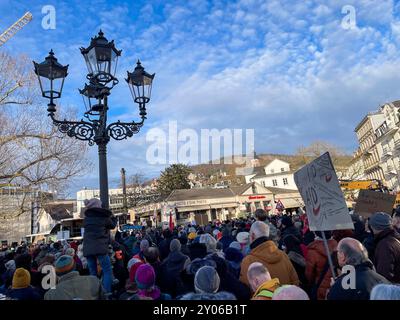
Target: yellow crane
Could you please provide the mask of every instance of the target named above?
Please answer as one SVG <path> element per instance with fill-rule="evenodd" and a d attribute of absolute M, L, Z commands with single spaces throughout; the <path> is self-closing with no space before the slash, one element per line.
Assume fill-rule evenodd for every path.
<path fill-rule="evenodd" d="M 31 13 L 27 12 L 19 19 L 6 30 L 0 35 L 0 47 L 5 43 L 11 38 L 20 30 L 31 21 L 33 17 Z"/>

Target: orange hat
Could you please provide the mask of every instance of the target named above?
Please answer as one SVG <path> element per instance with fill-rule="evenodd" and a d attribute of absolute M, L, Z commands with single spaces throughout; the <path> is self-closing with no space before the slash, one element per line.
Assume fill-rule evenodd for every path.
<path fill-rule="evenodd" d="M 22 268 L 18 268 L 14 273 L 12 281 L 12 288 L 15 289 L 20 289 L 29 287 L 31 281 L 31 277 L 29 272 L 26 269 Z"/>
<path fill-rule="evenodd" d="M 195 234 L 197 233 L 192 232 L 188 234 L 188 239 L 191 240 L 195 239 L 197 235 Z"/>

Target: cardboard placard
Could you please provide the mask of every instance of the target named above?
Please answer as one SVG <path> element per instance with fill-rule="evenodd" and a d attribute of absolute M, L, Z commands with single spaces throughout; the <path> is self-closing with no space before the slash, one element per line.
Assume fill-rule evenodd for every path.
<path fill-rule="evenodd" d="M 354 213 L 358 214 L 366 218 L 367 218 L 376 212 L 385 212 L 391 215 L 396 198 L 396 195 L 369 190 L 360 190 L 360 192 L 354 209 Z"/>
<path fill-rule="evenodd" d="M 294 180 L 304 201 L 311 231 L 319 231 L 349 229 L 354 229 L 354 227 L 334 168 L 329 153 L 327 152 L 317 158 L 294 173 Z"/>

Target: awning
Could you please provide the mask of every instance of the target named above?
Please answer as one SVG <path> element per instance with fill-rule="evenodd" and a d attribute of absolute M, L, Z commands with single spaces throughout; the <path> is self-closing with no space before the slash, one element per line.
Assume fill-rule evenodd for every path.
<path fill-rule="evenodd" d="M 203 205 L 199 206 L 193 206 L 181 207 L 177 207 L 178 212 L 190 212 L 200 210 L 208 210 L 210 209 L 210 205 Z"/>
<path fill-rule="evenodd" d="M 49 235 L 50 233 L 50 231 L 47 232 L 39 233 L 26 235 L 26 237 L 30 237 L 41 236 Z"/>
<path fill-rule="evenodd" d="M 302 199 L 294 198 L 289 198 L 287 199 L 280 199 L 285 208 L 295 208 L 304 206 L 304 201 L 303 203 Z"/>
<path fill-rule="evenodd" d="M 238 205 L 237 203 L 233 202 L 231 203 L 227 203 L 215 204 L 211 205 L 211 208 L 214 209 L 224 208 L 225 209 L 233 207 L 237 207 Z"/>

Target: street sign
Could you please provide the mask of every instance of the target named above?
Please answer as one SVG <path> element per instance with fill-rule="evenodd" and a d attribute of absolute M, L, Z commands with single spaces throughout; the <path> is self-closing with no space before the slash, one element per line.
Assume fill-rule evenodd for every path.
<path fill-rule="evenodd" d="M 385 212 L 391 215 L 396 198 L 396 195 L 369 190 L 360 190 L 360 192 L 353 212 L 367 218 L 376 212 Z"/>
<path fill-rule="evenodd" d="M 331 230 L 350 229 L 354 228 L 344 197 L 340 187 L 339 182 L 328 151 L 300 169 L 294 173 L 294 180 L 304 201 L 311 231 L 320 231 Z"/>

